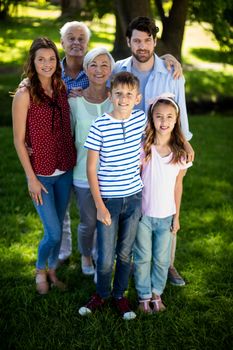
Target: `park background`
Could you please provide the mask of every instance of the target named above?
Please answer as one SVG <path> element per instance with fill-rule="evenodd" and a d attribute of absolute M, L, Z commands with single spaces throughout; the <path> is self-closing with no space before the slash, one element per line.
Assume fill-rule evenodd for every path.
<path fill-rule="evenodd" d="M 76 249 L 77 242 L 76 229 L 79 219 L 75 204 L 71 208 L 73 240 L 73 254 L 69 265 L 61 267 L 58 273 L 68 284 L 69 290 L 65 295 L 53 290 L 45 297 L 36 296 L 34 281 L 34 268 L 39 240 L 42 234 L 41 223 L 28 196 L 25 178 L 13 145 L 11 122 L 11 101 L 10 92 L 14 91 L 20 81 L 26 56 L 32 40 L 39 36 L 47 36 L 54 40 L 58 46 L 62 58 L 62 50 L 59 41 L 59 29 L 66 20 L 74 19 L 85 20 L 92 32 L 89 48 L 104 46 L 109 50 L 113 50 L 116 35 L 115 18 L 108 7 L 110 2 L 98 1 L 102 8 L 97 17 L 96 1 L 89 1 L 94 11 L 80 10 L 71 14 L 63 10 L 63 16 L 59 4 L 55 5 L 45 1 L 29 2 L 13 1 L 15 5 L 8 8 L 6 16 L 1 15 L 4 3 L 10 3 L 6 0 L 0 2 L 0 202 L 0 343 L 2 349 L 167 349 L 233 349 L 233 286 L 232 282 L 233 252 L 232 232 L 233 226 L 233 119 L 232 108 L 233 90 L 232 41 L 216 40 L 211 20 L 204 22 L 202 13 L 200 24 L 187 16 L 184 26 L 184 38 L 182 48 L 182 62 L 184 69 L 190 128 L 194 135 L 191 141 L 196 153 L 195 162 L 185 178 L 181 217 L 181 229 L 179 233 L 176 266 L 188 283 L 183 289 L 167 285 L 163 298 L 168 307 L 166 312 L 151 316 L 139 315 L 133 322 L 124 322 L 108 307 L 106 311 L 84 319 L 78 315 L 77 308 L 84 303 L 95 288 L 92 278 L 83 276 L 80 267 L 80 257 Z M 127 293 L 135 309 L 138 305 L 132 279 Z M 154 9 L 161 35 L 164 23 L 159 20 L 159 12 Z M 164 1 L 163 5 L 167 12 L 174 1 Z M 219 5 L 222 1 L 215 1 L 212 7 Z M 220 20 L 225 30 L 224 16 Z M 126 8 L 133 4 L 125 1 Z M 230 2 L 225 0 L 225 5 L 231 7 Z M 228 35 L 232 39 L 232 26 Z M 123 9 L 125 2 L 119 1 Z M 188 3 L 199 3 L 195 0 Z"/>

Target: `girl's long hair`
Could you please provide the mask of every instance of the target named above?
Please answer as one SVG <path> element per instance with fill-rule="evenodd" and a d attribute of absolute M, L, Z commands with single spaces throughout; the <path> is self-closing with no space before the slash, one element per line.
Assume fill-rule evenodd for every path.
<path fill-rule="evenodd" d="M 39 79 L 36 71 L 34 62 L 36 53 L 39 49 L 51 49 L 54 51 L 56 58 L 56 69 L 52 77 L 52 87 L 54 92 L 55 98 L 62 91 L 60 90 L 65 90 L 65 86 L 62 80 L 61 75 L 61 68 L 59 56 L 57 48 L 53 41 L 45 37 L 40 37 L 35 39 L 32 44 L 29 51 L 29 56 L 27 62 L 25 66 L 24 73 L 23 75 L 28 78 L 29 78 L 30 82 L 29 90 L 31 95 L 34 102 L 39 103 L 43 101 L 44 97 L 44 92 Z"/>
<path fill-rule="evenodd" d="M 180 110 L 178 106 L 178 114 L 173 102 L 166 99 L 159 99 L 155 104 L 150 106 L 148 112 L 148 118 L 147 125 L 145 130 L 144 143 L 145 161 L 148 161 L 151 157 L 151 147 L 156 141 L 156 130 L 154 124 L 153 118 L 153 114 L 155 107 L 159 104 L 164 104 L 173 106 L 173 107 L 176 112 L 177 119 L 174 127 L 171 133 L 171 137 L 169 142 L 169 146 L 173 154 L 172 158 L 170 162 L 175 163 L 179 162 L 186 158 L 186 153 L 184 147 L 185 139 L 181 130 L 180 121 Z"/>

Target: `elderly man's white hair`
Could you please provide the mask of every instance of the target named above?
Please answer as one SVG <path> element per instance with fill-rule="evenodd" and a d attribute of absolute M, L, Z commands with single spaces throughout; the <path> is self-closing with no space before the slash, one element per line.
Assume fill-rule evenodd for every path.
<path fill-rule="evenodd" d="M 98 47 L 91 50 L 86 54 L 84 58 L 83 65 L 84 70 L 87 70 L 88 65 L 98 56 L 101 55 L 107 55 L 110 61 L 111 67 L 111 71 L 113 70 L 115 63 L 115 62 L 112 56 L 106 48 L 100 47 Z"/>
<path fill-rule="evenodd" d="M 91 32 L 87 26 L 87 25 L 82 22 L 74 21 L 70 21 L 72 22 L 67 22 L 60 28 L 60 32 L 61 38 L 63 38 L 68 30 L 72 27 L 82 28 L 86 34 L 87 38 L 88 42 L 89 41 L 91 34 Z"/>

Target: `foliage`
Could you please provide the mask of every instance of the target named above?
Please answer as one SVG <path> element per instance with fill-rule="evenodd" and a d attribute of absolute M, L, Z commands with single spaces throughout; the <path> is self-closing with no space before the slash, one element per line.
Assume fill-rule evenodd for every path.
<path fill-rule="evenodd" d="M 42 234 L 41 224 L 28 195 L 25 178 L 12 143 L 12 130 L 8 128 L 0 128 L 0 156 L 1 160 L 0 177 L 1 181 L 0 224 L 1 228 L 0 249 L 1 277 L 0 302 L 1 315 L 0 322 L 0 337 L 1 349 L 34 350 L 90 349 L 112 350 L 119 349 L 129 350 L 137 349 L 160 350 L 169 349 L 222 350 L 231 349 L 233 333 L 233 280 L 232 269 L 233 253 L 232 236 L 233 214 L 233 159 L 231 155 L 233 144 L 232 134 L 233 126 L 233 117 L 215 116 L 196 116 L 190 118 L 190 126 L 194 136 L 192 143 L 196 152 L 196 158 L 193 167 L 189 169 L 184 181 L 184 194 L 181 215 L 181 228 L 178 239 L 176 265 L 188 284 L 183 289 L 167 284 L 163 297 L 168 309 L 163 313 L 150 316 L 139 315 L 134 321 L 125 322 L 119 318 L 110 305 L 104 312 L 87 318 L 80 318 L 76 309 L 85 303 L 95 288 L 92 278 L 81 275 L 80 257 L 76 249 L 76 226 L 78 222 L 77 210 L 73 202 L 71 210 L 73 239 L 73 255 L 69 265 L 61 267 L 58 272 L 61 279 L 68 283 L 69 291 L 63 295 L 54 289 L 46 297 L 40 297 L 35 294 L 34 269 L 38 244 Z M 137 308 L 137 299 L 132 279 L 127 293 L 134 308 Z"/>
<path fill-rule="evenodd" d="M 192 20 L 201 22 L 204 21 L 208 22 L 212 24 L 212 30 L 216 38 L 222 47 L 222 48 L 226 48 L 233 51 L 233 4 L 232 0 L 224 0 L 226 1 L 218 0 L 213 1 L 211 0 L 207 0 L 203 1 L 199 0 L 190 1 L 190 17 Z"/>
<path fill-rule="evenodd" d="M 0 20 L 2 20 L 6 19 L 9 14 L 10 10 L 10 7 L 16 8 L 17 7 L 19 3 L 24 3 L 27 1 L 23 0 L 0 0 Z"/>

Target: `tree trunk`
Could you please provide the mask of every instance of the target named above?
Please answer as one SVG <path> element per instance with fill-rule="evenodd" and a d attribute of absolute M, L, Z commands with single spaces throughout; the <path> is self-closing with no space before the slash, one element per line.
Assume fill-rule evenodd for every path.
<path fill-rule="evenodd" d="M 137 0 L 114 0 L 114 6 L 116 21 L 116 31 L 114 44 L 114 48 L 112 52 L 113 55 L 116 60 L 119 59 L 125 58 L 130 55 L 130 51 L 127 45 L 125 33 L 128 25 L 132 19 L 138 16 L 150 16 L 150 0 L 143 0 L 145 1 Z"/>
<path fill-rule="evenodd" d="M 158 42 L 156 51 L 161 55 L 167 53 L 169 53 L 176 57 L 181 62 L 181 54 L 183 38 L 186 18 L 187 16 L 188 4 L 188 0 L 173 0 L 173 4 L 168 17 L 165 16 L 162 7 L 162 0 L 155 0 L 160 16 L 163 25 L 163 29 L 161 38 Z"/>
<path fill-rule="evenodd" d="M 86 0 L 61 0 L 61 17 L 66 18 L 66 17 L 75 18 L 75 17 L 80 18 L 80 12 L 84 7 L 86 3 Z"/>

